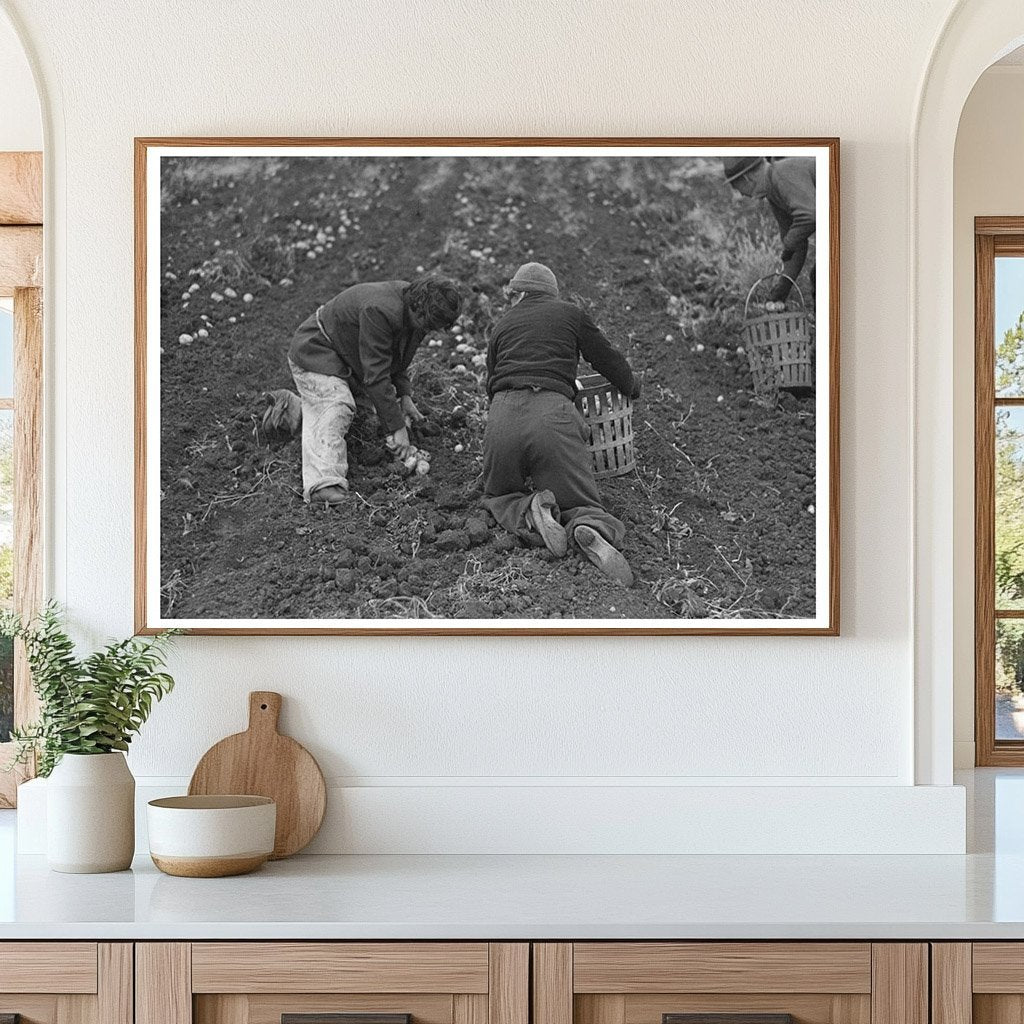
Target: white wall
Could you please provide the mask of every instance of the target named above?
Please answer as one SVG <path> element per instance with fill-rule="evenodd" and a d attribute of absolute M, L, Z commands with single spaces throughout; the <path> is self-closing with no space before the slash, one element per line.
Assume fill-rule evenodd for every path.
<path fill-rule="evenodd" d="M 24 48 L 13 29 L 6 19 L 0 16 L 0 151 L 37 151 L 43 148 L 43 133 L 37 91 Z"/>
<path fill-rule="evenodd" d="M 814 0 L 730 0 L 711 5 L 660 0 L 633 2 L 461 4 L 455 0 L 292 4 L 285 21 L 273 0 L 196 5 L 6 1 L 43 69 L 55 134 L 48 191 L 52 565 L 51 591 L 66 603 L 86 640 L 132 628 L 132 136 L 139 135 L 553 134 L 836 135 L 842 137 L 842 266 L 843 637 L 834 639 L 697 638 L 501 639 L 192 638 L 180 641 L 173 668 L 180 686 L 133 749 L 132 766 L 139 775 L 180 780 L 210 741 L 240 726 L 247 689 L 281 689 L 289 701 L 285 727 L 311 746 L 329 777 L 374 790 L 416 783 L 424 801 L 454 785 L 643 783 L 705 785 L 906 786 L 913 782 L 914 683 L 912 662 L 909 186 L 910 135 L 917 89 L 947 2 L 822 4 Z"/>
<path fill-rule="evenodd" d="M 954 169 L 955 205 L 954 240 L 955 247 L 954 414 L 955 585 L 954 596 L 954 694 L 956 758 L 958 766 L 967 767 L 974 764 L 974 434 L 974 217 L 988 215 L 1024 215 L 1024 65 L 992 67 L 980 77 L 965 105 L 957 137 Z"/>

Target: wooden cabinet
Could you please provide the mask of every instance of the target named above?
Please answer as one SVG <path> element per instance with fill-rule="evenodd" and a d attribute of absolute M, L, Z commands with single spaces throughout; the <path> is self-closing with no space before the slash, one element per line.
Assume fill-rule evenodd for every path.
<path fill-rule="evenodd" d="M 788 1024 L 787 1015 L 794 1024 L 928 1024 L 929 947 L 922 943 L 646 942 L 538 943 L 533 946 L 533 1024 L 713 1024 L 705 1015 L 735 1015 L 715 1018 L 714 1024 Z"/>
<path fill-rule="evenodd" d="M 448 942 L 345 943 L 273 942 L 213 942 L 209 943 L 139 943 L 136 948 L 136 1024 L 403 1024 L 407 1014 L 411 1024 L 529 1024 L 529 946 L 525 943 Z"/>
<path fill-rule="evenodd" d="M 224 942 L 57 942 L 0 942 L 0 1024 L 6 1015 L 20 1015 L 21 1024 L 1024 1024 L 1024 943 L 718 942 Z"/>
<path fill-rule="evenodd" d="M 132 943 L 59 942 L 0 942 L 0 1018 L 13 1018 L 23 1024 L 132 1024 Z"/>
<path fill-rule="evenodd" d="M 978 942 L 974 943 L 937 943 L 932 945 L 933 1009 L 934 1024 L 1020 1024 L 1024 1019 L 1024 942 Z"/>

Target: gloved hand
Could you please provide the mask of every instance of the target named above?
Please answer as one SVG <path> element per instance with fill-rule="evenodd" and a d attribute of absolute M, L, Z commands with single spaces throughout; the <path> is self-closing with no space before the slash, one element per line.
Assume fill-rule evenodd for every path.
<path fill-rule="evenodd" d="M 386 436 L 386 446 L 396 460 L 403 461 L 411 455 L 415 453 L 416 449 L 410 440 L 408 429 L 404 427 L 399 430 Z"/>
<path fill-rule="evenodd" d="M 786 303 L 783 301 L 768 301 L 765 305 L 765 310 L 768 312 L 783 312 L 786 308 Z"/>
<path fill-rule="evenodd" d="M 386 444 L 396 463 L 401 463 L 407 473 L 414 473 L 421 476 L 428 474 L 430 470 L 430 454 L 410 443 L 407 429 L 403 428 L 386 437 Z"/>
<path fill-rule="evenodd" d="M 407 427 L 419 422 L 425 420 L 425 416 L 419 411 L 411 396 L 407 395 L 402 397 L 400 403 Z"/>
<path fill-rule="evenodd" d="M 262 422 L 265 430 L 286 431 L 293 434 L 299 430 L 302 417 L 302 406 L 298 395 L 286 389 L 278 389 L 270 392 L 264 392 L 264 396 L 268 403 L 268 408 L 263 412 Z"/>

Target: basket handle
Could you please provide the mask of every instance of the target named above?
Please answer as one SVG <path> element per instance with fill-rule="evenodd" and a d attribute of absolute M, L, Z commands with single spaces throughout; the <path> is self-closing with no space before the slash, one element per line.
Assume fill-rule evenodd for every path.
<path fill-rule="evenodd" d="M 794 279 L 782 273 L 770 273 L 757 279 L 751 287 L 746 298 L 744 306 L 744 320 L 748 319 L 749 305 L 754 292 L 764 281 L 775 278 L 786 278 L 796 290 L 800 299 L 801 305 L 806 312 L 806 303 L 803 296 L 802 291 Z"/>

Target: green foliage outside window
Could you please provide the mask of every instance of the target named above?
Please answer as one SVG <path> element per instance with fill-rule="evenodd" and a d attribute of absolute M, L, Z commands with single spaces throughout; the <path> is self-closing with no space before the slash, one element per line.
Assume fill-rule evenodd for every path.
<path fill-rule="evenodd" d="M 1024 411 L 1001 408 L 996 411 L 995 490 L 995 526 L 996 548 L 995 581 L 995 607 L 1002 610 L 1024 608 Z M 996 620 L 997 689 L 1024 691 L 1024 629 L 1017 620 Z M 1007 330 L 996 351 L 996 395 L 1024 396 L 1024 311 L 1015 326 Z"/>

